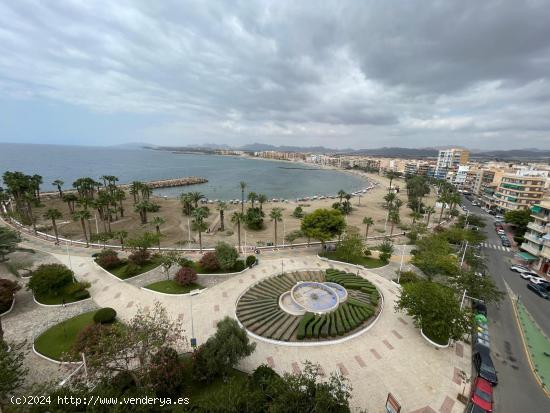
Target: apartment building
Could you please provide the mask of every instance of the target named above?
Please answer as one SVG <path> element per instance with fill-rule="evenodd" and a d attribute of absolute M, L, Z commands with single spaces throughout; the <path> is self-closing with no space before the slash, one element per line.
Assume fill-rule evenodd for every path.
<path fill-rule="evenodd" d="M 440 150 L 438 156 L 435 171 L 435 178 L 440 179 L 446 179 L 449 172 L 457 172 L 459 165 L 466 165 L 469 160 L 469 151 L 465 149 L 457 148 L 451 148 L 444 150 Z"/>
<path fill-rule="evenodd" d="M 533 205 L 541 202 L 544 196 L 548 173 L 548 171 L 526 170 L 527 169 L 519 170 L 514 174 L 504 174 L 496 190 L 493 195 L 493 203 L 496 208 L 504 212 L 506 211 L 530 208 Z"/>
<path fill-rule="evenodd" d="M 547 198 L 538 204 L 533 205 L 531 209 L 531 216 L 534 220 L 528 224 L 528 229 L 525 235 L 525 241 L 521 244 L 520 249 L 533 256 L 533 260 L 538 259 L 534 264 L 534 268 L 546 274 L 550 273 L 550 199 Z M 528 255 L 526 258 L 530 258 Z"/>
<path fill-rule="evenodd" d="M 435 163 L 431 162 L 423 161 L 413 161 L 405 163 L 404 172 L 405 176 L 411 176 L 416 175 L 425 176 L 429 176 L 433 177 L 434 173 Z"/>

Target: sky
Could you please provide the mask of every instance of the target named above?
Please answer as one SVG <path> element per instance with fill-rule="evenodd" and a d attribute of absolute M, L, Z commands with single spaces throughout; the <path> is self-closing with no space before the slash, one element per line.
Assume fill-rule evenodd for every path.
<path fill-rule="evenodd" d="M 337 0 L 333 1 L 259 0 L 65 1 L 0 0 L 0 142 L 102 145 L 142 142 L 160 145 L 226 144 L 232 146 L 255 142 L 277 145 L 314 146 L 321 145 L 332 148 L 372 148 L 384 146 L 425 147 L 457 145 L 482 149 L 535 148 L 550 149 L 550 1 L 544 0 L 379 1 Z"/>

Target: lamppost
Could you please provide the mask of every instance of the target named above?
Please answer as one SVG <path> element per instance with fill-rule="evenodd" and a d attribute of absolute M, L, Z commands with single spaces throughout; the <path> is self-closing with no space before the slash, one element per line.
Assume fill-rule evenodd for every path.
<path fill-rule="evenodd" d="M 463 254 L 461 259 L 460 268 L 462 268 L 465 258 L 466 251 L 468 247 L 468 242 L 466 239 L 466 241 Z"/>
<path fill-rule="evenodd" d="M 193 308 L 193 296 L 199 294 L 200 290 L 195 289 L 197 290 L 192 290 L 190 293 L 190 306 L 191 324 L 191 328 L 192 332 L 191 337 L 191 346 L 195 349 L 197 345 L 197 341 L 195 337 L 194 330 Z"/>
<path fill-rule="evenodd" d="M 282 221 L 283 223 L 283 248 L 285 248 L 285 244 L 286 230 L 286 226 L 284 218 Z"/>
<path fill-rule="evenodd" d="M 402 271 L 404 256 L 405 244 L 402 245 L 401 257 L 399 270 L 398 275 L 397 283 L 399 284 L 400 280 L 400 278 Z"/>

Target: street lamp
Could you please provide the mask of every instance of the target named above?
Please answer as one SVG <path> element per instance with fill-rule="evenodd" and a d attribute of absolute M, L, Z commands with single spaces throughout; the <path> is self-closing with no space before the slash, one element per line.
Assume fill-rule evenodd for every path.
<path fill-rule="evenodd" d="M 193 308 L 193 296 L 199 294 L 201 290 L 195 289 L 190 292 L 190 304 L 191 324 L 192 333 L 191 336 L 191 346 L 195 349 L 197 345 L 197 341 L 194 334 L 194 329 Z"/>
<path fill-rule="evenodd" d="M 404 256 L 405 244 L 403 244 L 402 247 L 401 257 L 399 270 L 398 275 L 397 283 L 399 284 L 401 274 L 403 265 Z"/>

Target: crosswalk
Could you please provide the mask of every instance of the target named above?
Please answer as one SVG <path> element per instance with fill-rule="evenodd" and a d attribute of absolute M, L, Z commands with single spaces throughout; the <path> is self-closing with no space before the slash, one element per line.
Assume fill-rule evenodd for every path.
<path fill-rule="evenodd" d="M 506 247 L 499 245 L 491 244 L 483 242 L 482 244 L 481 242 L 482 247 L 487 248 L 491 248 L 497 250 L 508 252 L 512 251 L 510 247 Z"/>

